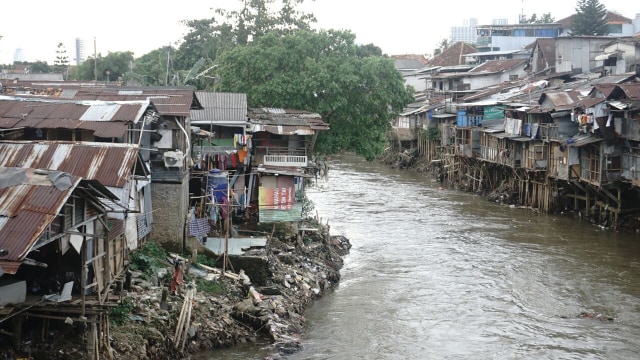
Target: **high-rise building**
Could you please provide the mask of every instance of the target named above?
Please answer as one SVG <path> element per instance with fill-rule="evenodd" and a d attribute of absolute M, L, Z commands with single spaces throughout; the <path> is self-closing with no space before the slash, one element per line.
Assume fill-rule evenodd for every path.
<path fill-rule="evenodd" d="M 476 42 L 477 37 L 476 28 L 479 21 L 475 18 L 472 18 L 463 20 L 463 26 L 455 27 L 451 27 L 451 43 L 463 42 L 473 44 Z"/>
<path fill-rule="evenodd" d="M 14 63 L 17 62 L 24 62 L 26 58 L 24 53 L 22 49 L 21 48 L 17 48 L 14 52 L 13 59 Z"/>
<path fill-rule="evenodd" d="M 75 56 L 74 60 L 77 65 L 81 65 L 87 58 L 87 57 L 91 52 L 91 41 L 84 39 L 76 38 L 75 43 Z"/>

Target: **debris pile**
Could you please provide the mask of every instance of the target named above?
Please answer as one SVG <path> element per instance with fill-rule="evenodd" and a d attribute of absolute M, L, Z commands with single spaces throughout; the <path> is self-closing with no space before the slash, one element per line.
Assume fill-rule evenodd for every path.
<path fill-rule="evenodd" d="M 341 236 L 330 236 L 328 226 L 319 225 L 318 230 L 297 238 L 285 240 L 270 238 L 267 243 L 266 251 L 270 276 L 267 284 L 255 285 L 242 268 L 237 274 L 227 271 L 223 274 L 219 269 L 203 264 L 198 264 L 176 254 L 169 254 L 162 269 L 155 271 L 154 277 L 138 270 L 131 272 L 131 289 L 120 294 L 119 306 L 131 309 L 125 317 L 115 318 L 111 327 L 111 354 L 106 358 L 121 359 L 161 359 L 184 358 L 191 354 L 206 350 L 229 347 L 239 343 L 252 342 L 267 337 L 273 345 L 274 353 L 289 354 L 301 349 L 300 338 L 304 331 L 305 320 L 304 315 L 305 308 L 326 291 L 338 283 L 340 278 L 339 271 L 342 266 L 342 257 L 348 253 L 351 246 L 348 240 Z M 175 261 L 185 261 L 185 284 L 174 296 L 168 290 L 172 277 Z"/>

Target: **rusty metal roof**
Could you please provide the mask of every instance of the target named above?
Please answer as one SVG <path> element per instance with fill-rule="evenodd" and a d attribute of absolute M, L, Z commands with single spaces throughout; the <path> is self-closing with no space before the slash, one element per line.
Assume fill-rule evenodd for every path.
<path fill-rule="evenodd" d="M 629 83 L 619 84 L 618 86 L 625 94 L 629 100 L 640 100 L 640 82 L 631 82 Z"/>
<path fill-rule="evenodd" d="M 547 99 L 556 111 L 561 110 L 571 109 L 579 100 L 579 93 L 576 91 L 557 91 L 553 92 L 546 92 L 542 93 L 538 103 L 542 106 Z"/>
<path fill-rule="evenodd" d="M 108 138 L 113 137 L 117 138 L 125 135 L 131 123 L 137 123 L 152 106 L 148 100 L 140 100 L 124 102 L 83 101 L 67 101 L 26 98 L 2 97 L 0 101 L 0 128 L 50 128 L 81 129 L 93 131 L 95 136 Z"/>
<path fill-rule="evenodd" d="M 121 188 L 125 186 L 133 170 L 139 149 L 138 145 L 134 144 L 104 143 L 84 142 L 80 143 L 51 141 L 43 142 L 20 141 L 0 142 L 0 167 L 23 167 L 63 171 L 88 180 L 96 180 L 106 186 Z"/>
<path fill-rule="evenodd" d="M 248 115 L 249 119 L 248 130 L 254 132 L 265 131 L 276 134 L 286 134 L 311 135 L 317 130 L 329 130 L 329 124 L 325 123 L 319 114 L 300 110 L 293 110 L 277 108 L 254 108 L 248 110 Z"/>
<path fill-rule="evenodd" d="M 76 93 L 66 92 L 65 95 L 73 97 L 69 99 L 80 100 L 125 101 L 140 100 L 148 100 L 154 105 L 160 115 L 173 116 L 189 116 L 189 111 L 203 109 L 196 95 L 194 88 L 190 87 L 78 87 Z"/>
<path fill-rule="evenodd" d="M 9 253 L 0 260 L 0 267 L 7 273 L 15 273 L 33 245 L 60 211 L 81 180 L 79 177 L 55 172 L 21 168 L 0 168 L 0 176 L 3 180 L 0 186 L 0 249 L 5 249 Z M 54 176 L 62 176 L 67 178 L 67 186 L 56 186 Z"/>

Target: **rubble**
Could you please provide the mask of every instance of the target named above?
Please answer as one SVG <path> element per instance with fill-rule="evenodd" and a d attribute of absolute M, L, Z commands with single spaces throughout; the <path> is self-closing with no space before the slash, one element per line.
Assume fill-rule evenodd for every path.
<path fill-rule="evenodd" d="M 220 269 L 203 264 L 190 264 L 184 275 L 185 283 L 176 295 L 169 294 L 168 289 L 171 281 L 173 268 L 172 261 L 177 257 L 184 261 L 189 259 L 173 255 L 161 260 L 163 267 L 156 270 L 154 276 L 135 270 L 131 271 L 131 286 L 119 294 L 118 304 L 111 313 L 110 339 L 111 350 L 109 354 L 103 354 L 104 359 L 164 359 L 187 358 L 190 354 L 268 338 L 273 347 L 274 354 L 289 354 L 300 350 L 305 324 L 304 312 L 306 307 L 339 282 L 343 256 L 347 255 L 351 246 L 348 239 L 341 236 L 329 236 L 329 227 L 318 224 L 318 231 L 289 239 L 269 238 L 265 250 L 270 274 L 266 284 L 254 285 L 244 269 L 239 269 L 237 274 L 228 271 L 222 274 Z"/>

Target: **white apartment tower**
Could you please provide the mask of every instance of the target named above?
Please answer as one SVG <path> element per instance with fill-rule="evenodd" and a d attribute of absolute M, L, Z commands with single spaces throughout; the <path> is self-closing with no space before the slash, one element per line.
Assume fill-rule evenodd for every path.
<path fill-rule="evenodd" d="M 454 44 L 458 42 L 463 42 L 473 44 L 475 44 L 477 40 L 477 36 L 476 29 L 478 22 L 477 18 L 471 18 L 463 20 L 463 26 L 455 27 L 451 27 L 451 44 Z"/>
<path fill-rule="evenodd" d="M 75 56 L 74 60 L 76 65 L 80 65 L 86 60 L 88 55 L 91 54 L 91 47 L 92 41 L 84 39 L 76 38 L 75 43 Z"/>

